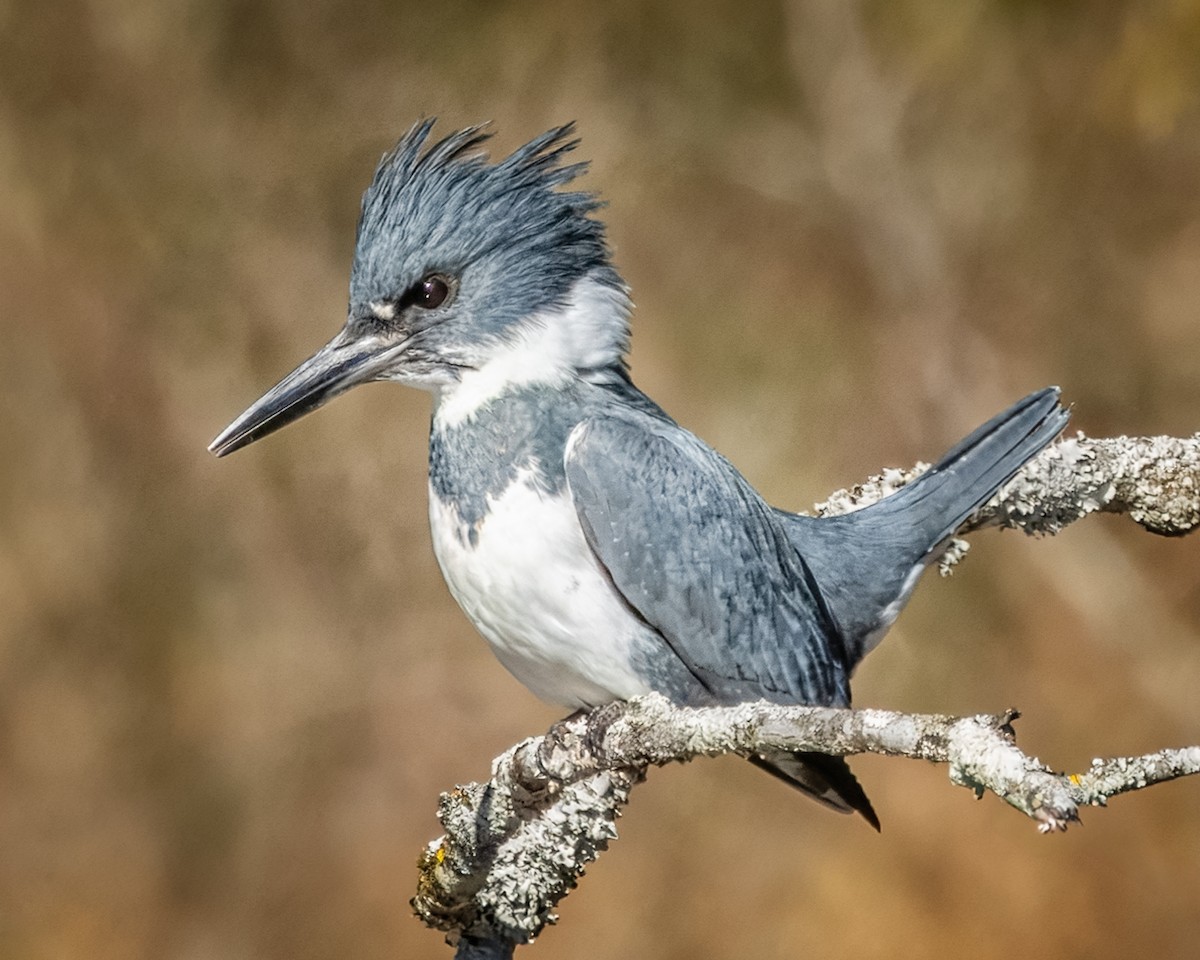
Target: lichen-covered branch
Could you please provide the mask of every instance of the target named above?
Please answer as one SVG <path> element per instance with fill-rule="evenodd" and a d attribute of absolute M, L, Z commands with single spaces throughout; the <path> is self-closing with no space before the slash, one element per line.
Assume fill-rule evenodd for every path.
<path fill-rule="evenodd" d="M 1151 533 L 1167 536 L 1182 536 L 1200 527 L 1200 432 L 1188 438 L 1158 437 L 1092 439 L 1080 434 L 1047 447 L 965 524 L 960 533 L 991 526 L 1019 529 L 1030 535 L 1051 535 L 1094 511 L 1125 514 Z M 837 491 L 815 508 L 816 515 L 836 515 L 859 509 L 880 500 L 917 477 L 930 467 L 920 462 L 911 469 L 889 469 L 853 487 Z M 944 576 L 965 554 L 968 545 L 958 538 L 949 546 L 938 567 Z"/>
<path fill-rule="evenodd" d="M 1200 746 L 1159 752 L 1140 757 L 1096 761 L 1081 775 L 1058 774 L 1016 748 L 1011 725 L 1016 713 L 960 717 L 754 703 L 728 707 L 681 708 L 658 695 L 617 703 L 560 722 L 545 736 L 523 741 L 495 760 L 491 781 L 463 786 L 443 796 L 439 815 L 447 834 L 432 843 L 421 859 L 416 911 L 430 925 L 447 932 L 463 957 L 507 957 L 515 944 L 529 942 L 553 917 L 553 908 L 616 834 L 614 822 L 648 767 L 729 753 L 749 755 L 764 749 L 825 752 L 839 756 L 866 752 L 948 763 L 951 780 L 980 794 L 988 790 L 1034 820 L 1042 832 L 1064 831 L 1083 805 L 1103 805 L 1110 796 L 1200 772 Z"/>
<path fill-rule="evenodd" d="M 766 749 L 822 752 L 835 755 L 869 752 L 947 763 L 951 780 L 980 794 L 990 791 L 1033 819 L 1043 833 L 1064 830 L 1084 805 L 1103 805 L 1111 796 L 1200 772 L 1200 746 L 1102 761 L 1076 776 L 1057 773 L 1015 747 L 1011 723 L 1017 715 L 954 717 L 755 703 L 730 707 L 680 708 L 655 695 L 626 703 L 616 703 L 560 722 L 545 736 L 523 741 L 495 760 L 490 781 L 459 787 L 442 797 L 438 815 L 446 832 L 422 854 L 415 910 L 426 923 L 445 932 L 461 960 L 505 958 L 554 920 L 553 908 L 616 834 L 615 820 L 649 766 L 729 753 L 748 755 Z M 1200 436 L 1185 438 L 1067 439 L 1045 450 L 964 526 L 964 532 L 986 526 L 1014 527 L 1031 534 L 1052 534 L 1081 517 L 1097 511 L 1126 513 L 1150 532 L 1180 536 L 1200 526 Z M 910 481 L 927 467 L 887 471 L 818 505 L 816 513 L 830 515 L 864 507 Z M 966 544 L 956 540 L 942 560 L 943 573 L 963 555 Z"/>
<path fill-rule="evenodd" d="M 1028 533 L 1052 534 L 1088 513 L 1099 511 L 1125 514 L 1151 533 L 1167 536 L 1183 536 L 1200 526 L 1200 433 L 1188 438 L 1167 437 L 1090 439 L 1080 434 L 1051 446 L 1027 466 L 981 513 L 977 525 L 996 525 L 1018 528 Z"/>
<path fill-rule="evenodd" d="M 1200 432 L 1189 438 L 1160 437 L 1092 439 L 1081 433 L 1047 447 L 975 515 L 965 530 L 989 526 L 1017 528 L 1031 534 L 1053 534 L 1085 515 L 1099 511 L 1127 514 L 1151 533 L 1170 536 L 1184 535 L 1200 525 Z M 921 463 L 909 469 L 889 469 L 849 489 L 839 490 L 815 507 L 817 515 L 835 515 L 859 509 L 886 497 L 927 470 L 930 465 Z"/>

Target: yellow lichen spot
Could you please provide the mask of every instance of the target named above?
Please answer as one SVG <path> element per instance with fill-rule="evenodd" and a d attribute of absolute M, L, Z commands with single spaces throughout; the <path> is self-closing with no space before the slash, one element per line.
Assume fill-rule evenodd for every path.
<path fill-rule="evenodd" d="M 1067 776 L 1071 783 L 1076 786 L 1080 786 L 1082 781 L 1080 776 L 1075 774 L 1071 774 Z"/>
<path fill-rule="evenodd" d="M 439 845 L 435 852 L 435 859 L 438 865 L 443 863 L 446 855 L 444 847 Z"/>

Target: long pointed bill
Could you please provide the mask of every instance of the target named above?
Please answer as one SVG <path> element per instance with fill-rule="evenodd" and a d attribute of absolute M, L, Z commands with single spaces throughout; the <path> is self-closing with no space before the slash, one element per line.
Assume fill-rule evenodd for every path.
<path fill-rule="evenodd" d="M 376 374 L 391 364 L 403 348 L 403 344 L 384 343 L 374 338 L 350 339 L 343 331 L 317 353 L 303 363 L 265 394 L 215 438 L 208 449 L 220 458 L 254 442 L 291 423 L 354 386 L 375 379 Z"/>

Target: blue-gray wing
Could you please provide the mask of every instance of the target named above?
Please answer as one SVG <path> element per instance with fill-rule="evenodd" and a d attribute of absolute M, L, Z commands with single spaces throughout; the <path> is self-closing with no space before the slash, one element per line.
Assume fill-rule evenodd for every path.
<path fill-rule="evenodd" d="M 779 702 L 848 704 L 848 676 L 838 632 L 808 569 L 774 513 L 733 466 L 692 435 L 672 423 L 633 415 L 596 417 L 583 422 L 573 432 L 564 462 L 569 488 L 587 540 L 623 597 L 686 665 L 698 684 L 687 700 L 730 703 L 762 698 Z"/>

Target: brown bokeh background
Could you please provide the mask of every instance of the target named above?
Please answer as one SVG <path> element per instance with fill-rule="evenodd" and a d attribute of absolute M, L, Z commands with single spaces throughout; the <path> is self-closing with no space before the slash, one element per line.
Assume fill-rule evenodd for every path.
<path fill-rule="evenodd" d="M 682 421 L 731 457 L 775 503 L 799 509 L 883 466 L 932 457 L 1021 392 L 1059 381 L 1087 433 L 1194 433 L 1200 420 L 1200 3 L 1179 0 L 1102 4 L 962 0 L 443 3 L 13 0 L 0 4 L 0 372 L 6 400 L 0 430 L 0 958 L 446 958 L 447 948 L 409 915 L 417 852 L 435 834 L 438 791 L 485 774 L 492 755 L 557 718 L 500 669 L 448 596 L 432 560 L 425 518 L 426 396 L 385 385 L 363 388 L 272 439 L 219 463 L 204 448 L 225 423 L 340 325 L 359 195 L 379 154 L 422 113 L 452 125 L 494 119 L 497 152 L 576 117 L 620 266 L 636 292 L 634 375 Z M 1046 838 L 992 797 L 976 804 L 934 767 L 868 758 L 855 763 L 884 821 L 884 834 L 823 811 L 732 758 L 654 772 L 622 822 L 622 833 L 530 957 L 1193 957 L 1200 938 L 1200 785 L 1185 781 L 1119 800 L 1064 837 Z M 1200 740 L 1200 538 L 1166 541 L 1102 516 L 1047 541 L 986 532 L 951 581 L 929 577 L 887 642 L 861 668 L 855 694 L 862 705 L 961 713 L 1021 707 L 1020 742 L 1058 767 Z"/>

